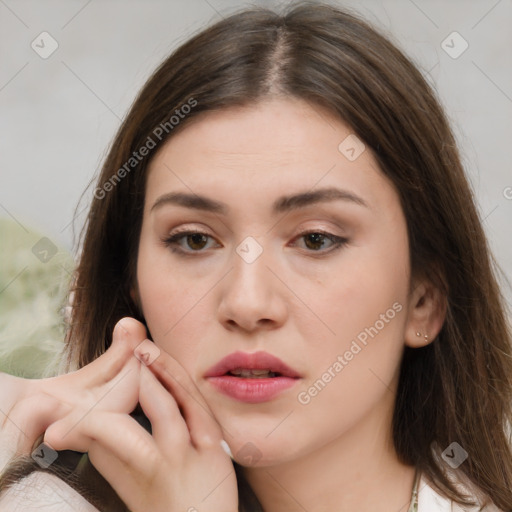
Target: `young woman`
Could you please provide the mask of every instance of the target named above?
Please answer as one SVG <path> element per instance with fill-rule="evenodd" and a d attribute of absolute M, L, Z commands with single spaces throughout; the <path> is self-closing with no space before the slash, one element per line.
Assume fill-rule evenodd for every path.
<path fill-rule="evenodd" d="M 86 509 L 146 511 L 365 511 L 512 510 L 512 465 L 510 439 L 512 392 L 512 359 L 510 332 L 487 243 L 448 122 L 434 93 L 411 62 L 381 34 L 353 14 L 326 5 L 308 3 L 292 6 L 282 15 L 257 7 L 228 17 L 187 41 L 160 66 L 140 93 L 117 134 L 96 187 L 88 219 L 74 288 L 72 319 L 67 340 L 68 374 L 32 381 L 1 375 L 4 460 L 14 455 L 0 482 L 4 509 L 34 498 L 26 483 L 37 474 L 41 486 L 65 482 L 50 499 L 64 495 Z M 230 447 L 232 458 L 222 449 L 222 439 Z M 52 460 L 44 469 L 36 459 Z"/>

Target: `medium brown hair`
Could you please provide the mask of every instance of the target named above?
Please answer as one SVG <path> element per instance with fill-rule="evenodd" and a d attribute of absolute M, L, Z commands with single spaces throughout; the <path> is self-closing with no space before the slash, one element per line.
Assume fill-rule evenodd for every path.
<path fill-rule="evenodd" d="M 116 136 L 102 170 L 83 234 L 83 246 L 74 289 L 73 315 L 67 339 L 69 369 L 89 364 L 109 347 L 115 322 L 126 315 L 144 321 L 128 290 L 134 281 L 148 165 L 160 146 L 203 112 L 253 104 L 276 94 L 298 98 L 327 109 L 349 126 L 372 152 L 380 168 L 397 189 L 407 223 L 412 277 L 425 277 L 440 289 L 446 301 L 446 320 L 436 340 L 420 350 L 405 347 L 392 425 L 394 444 L 400 460 L 421 470 L 441 493 L 463 504 L 468 501 L 447 477 L 439 453 L 456 440 L 470 455 L 458 470 L 503 510 L 512 510 L 512 458 L 509 434 L 512 416 L 512 362 L 510 330 L 496 276 L 497 266 L 492 257 L 449 123 L 435 93 L 414 64 L 389 39 L 355 13 L 315 1 L 289 5 L 282 14 L 263 8 L 247 9 L 223 19 L 186 41 L 158 67 L 138 96 Z M 114 176 L 150 138 L 156 141 L 156 147 L 110 188 Z M 241 468 L 235 463 L 240 491 L 240 510 L 255 510 L 260 507 L 243 479 Z M 197 105 L 173 127 L 169 125 L 170 116 L 193 98 Z M 168 129 L 158 141 L 155 129 L 167 122 Z"/>

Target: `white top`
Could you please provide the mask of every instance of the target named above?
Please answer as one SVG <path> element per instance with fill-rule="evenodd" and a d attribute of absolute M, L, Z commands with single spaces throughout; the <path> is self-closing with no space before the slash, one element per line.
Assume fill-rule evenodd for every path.
<path fill-rule="evenodd" d="M 0 499 L 0 512 L 39 512 L 44 508 L 44 512 L 98 512 L 96 508 L 88 502 L 73 489 L 57 477 L 46 473 L 37 472 L 30 475 L 7 491 Z M 481 510 L 477 507 L 463 507 L 440 495 L 428 484 L 426 480 L 422 477 L 419 482 L 418 489 L 418 512 L 476 512 Z M 493 506 L 482 509 L 486 512 L 503 512 Z"/>
<path fill-rule="evenodd" d="M 417 512 L 500 512 L 504 512 L 493 505 L 489 505 L 482 509 L 478 506 L 472 507 L 463 506 L 447 498 L 442 496 L 436 491 L 432 487 L 423 476 L 420 479 L 418 487 L 418 508 Z M 467 487 L 460 485 L 462 489 L 467 490 Z"/>
<path fill-rule="evenodd" d="M 0 498 L 0 512 L 52 512 L 100 512 L 96 508 L 66 483 L 56 476 L 38 471 L 32 473 L 19 482 L 10 487 Z"/>

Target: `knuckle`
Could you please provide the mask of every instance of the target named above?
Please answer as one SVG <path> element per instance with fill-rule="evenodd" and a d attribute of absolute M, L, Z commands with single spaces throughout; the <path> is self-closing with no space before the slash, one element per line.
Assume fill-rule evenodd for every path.
<path fill-rule="evenodd" d="M 197 434 L 193 435 L 194 438 L 199 446 L 203 449 L 220 449 L 221 447 L 222 436 L 218 433 L 214 432 L 202 432 L 201 434 Z"/>

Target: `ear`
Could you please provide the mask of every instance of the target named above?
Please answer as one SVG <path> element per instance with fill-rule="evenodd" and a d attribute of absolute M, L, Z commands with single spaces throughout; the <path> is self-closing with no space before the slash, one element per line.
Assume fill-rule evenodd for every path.
<path fill-rule="evenodd" d="M 442 292 L 429 281 L 425 279 L 416 283 L 410 296 L 408 306 L 408 317 L 405 329 L 405 344 L 410 347 L 417 348 L 427 345 L 436 339 L 444 323 L 446 315 L 446 298 Z"/>

